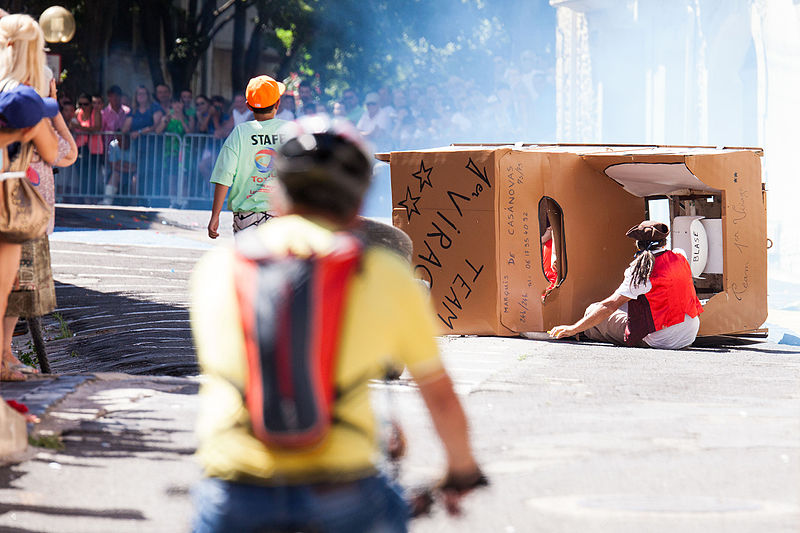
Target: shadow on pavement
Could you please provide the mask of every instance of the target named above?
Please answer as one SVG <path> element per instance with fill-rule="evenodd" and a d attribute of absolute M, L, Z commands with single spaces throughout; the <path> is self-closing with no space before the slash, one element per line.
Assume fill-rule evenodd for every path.
<path fill-rule="evenodd" d="M 136 375 L 158 375 L 181 376 L 192 375 L 198 372 L 189 322 L 189 310 L 184 307 L 147 300 L 143 297 L 116 292 L 108 293 L 56 282 L 56 290 L 61 321 L 54 315 L 49 315 L 43 319 L 45 329 L 56 337 L 47 341 L 48 356 L 54 373 L 83 372 L 123 372 Z"/>
<path fill-rule="evenodd" d="M 178 227 L 184 229 L 195 229 L 192 225 L 179 222 L 182 213 L 173 211 L 171 216 L 156 209 L 127 207 L 114 207 L 58 204 L 56 208 L 56 227 L 63 228 L 89 230 L 140 229 L 161 228 L 165 225 Z"/>
<path fill-rule="evenodd" d="M 10 512 L 30 512 L 53 515 L 94 517 L 105 518 L 111 518 L 125 520 L 144 520 L 145 516 L 140 511 L 129 509 L 116 509 L 98 510 L 82 508 L 60 508 L 47 506 L 15 504 L 14 507 L 0 503 L 0 515 Z M 4 527 L 1 531 L 30 531 L 25 529 L 8 529 Z"/>

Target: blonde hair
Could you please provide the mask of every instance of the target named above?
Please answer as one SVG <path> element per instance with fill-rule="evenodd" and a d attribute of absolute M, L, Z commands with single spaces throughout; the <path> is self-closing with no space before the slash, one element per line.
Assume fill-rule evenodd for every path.
<path fill-rule="evenodd" d="M 42 96 L 47 96 L 49 92 L 49 83 L 45 80 L 44 69 L 45 65 L 44 38 L 43 32 L 36 21 L 28 15 L 22 14 L 14 14 L 0 17 L 0 79 L 12 79 L 33 87 Z"/>

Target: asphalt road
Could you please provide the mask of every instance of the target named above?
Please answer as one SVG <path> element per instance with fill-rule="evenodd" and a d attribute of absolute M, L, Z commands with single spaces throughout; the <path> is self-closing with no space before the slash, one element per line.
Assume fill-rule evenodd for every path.
<path fill-rule="evenodd" d="M 463 518 L 447 518 L 441 509 L 411 524 L 413 532 L 787 532 L 800 532 L 800 348 L 770 343 L 733 347 L 712 347 L 671 352 L 594 344 L 477 337 L 445 337 L 440 340 L 445 360 L 470 418 L 476 452 L 493 484 L 467 499 Z M 52 416 L 66 426 L 64 451 L 40 449 L 32 460 L 0 471 L 0 531 L 71 531 L 187 531 L 191 510 L 188 490 L 199 474 L 191 458 L 197 377 L 110 376 L 89 384 L 60 404 Z M 60 311 L 73 336 L 49 340 L 53 368 L 59 371 L 122 371 L 131 373 L 190 376 L 194 373 L 187 314 L 186 285 L 191 266 L 206 246 L 203 215 L 152 213 L 137 234 L 106 232 L 57 236 L 52 245 Z M 410 486 L 439 476 L 444 459 L 413 383 L 403 379 L 391 386 L 373 386 L 379 414 L 390 409 L 398 415 L 409 439 L 409 452 L 400 477 Z M 48 336 L 57 334 L 59 322 L 47 319 Z"/>

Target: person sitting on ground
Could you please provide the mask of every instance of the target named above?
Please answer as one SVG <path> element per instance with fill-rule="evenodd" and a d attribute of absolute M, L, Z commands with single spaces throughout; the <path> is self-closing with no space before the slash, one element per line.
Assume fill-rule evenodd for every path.
<path fill-rule="evenodd" d="M 201 386 L 198 425 L 198 455 L 207 476 L 195 487 L 195 533 L 246 531 L 406 532 L 409 510 L 396 484 L 378 472 L 375 460 L 378 450 L 375 419 L 369 401 L 368 381 L 381 376 L 387 361 L 405 365 L 414 378 L 446 452 L 446 476 L 441 488 L 455 513 L 459 496 L 486 482 L 473 455 L 469 440 L 467 419 L 437 350 L 435 315 L 427 297 L 401 256 L 380 246 L 362 248 L 351 232 L 370 182 L 372 170 L 371 156 L 348 121 L 331 122 L 317 115 L 286 126 L 291 130 L 276 162 L 279 181 L 287 199 L 287 213 L 241 235 L 235 250 L 220 248 L 208 253 L 198 264 L 191 278 L 192 324 L 200 366 L 206 377 Z M 248 282 L 237 253 L 252 253 L 254 262 L 264 253 L 286 263 L 298 258 L 339 258 L 356 250 L 356 267 L 308 305 L 332 310 L 331 298 L 340 303 L 325 317 L 340 316 L 329 330 L 339 332 L 331 343 L 314 343 L 307 360 L 317 361 L 319 346 L 333 346 L 333 372 L 325 374 L 336 393 L 328 419 L 330 424 L 316 445 L 295 447 L 267 444 L 255 429 L 261 410 L 245 398 L 246 387 L 260 377 L 250 372 L 254 358 L 266 369 L 276 362 L 267 337 L 282 347 L 291 342 L 292 349 L 282 372 L 297 372 L 295 350 L 318 331 L 304 313 L 295 313 L 296 298 L 291 298 L 292 328 L 276 327 L 273 318 L 253 319 L 252 310 L 260 317 L 284 316 L 285 300 L 271 297 L 279 292 Z M 295 403 L 284 397 L 277 410 L 290 414 Z M 256 302 L 250 312 L 242 289 Z M 259 355 L 254 355 L 254 334 L 259 340 Z M 264 371 L 266 381 L 277 378 L 274 372 Z"/>
<path fill-rule="evenodd" d="M 625 272 L 624 280 L 614 293 L 603 301 L 590 305 L 582 319 L 571 325 L 560 325 L 551 329 L 550 336 L 557 339 L 576 335 L 584 331 L 591 340 L 605 341 L 620 345 L 648 347 L 664 349 L 680 349 L 693 344 L 699 329 L 699 315 L 703 310 L 694 288 L 690 267 L 683 250 L 677 249 L 671 251 L 666 249 L 666 239 L 670 231 L 665 223 L 652 221 L 645 221 L 627 231 L 626 235 L 636 240 L 637 250 L 635 258 Z"/>
<path fill-rule="evenodd" d="M 214 184 L 214 194 L 211 217 L 208 226 L 208 236 L 215 240 L 219 235 L 219 219 L 229 188 L 228 207 L 233 213 L 233 234 L 252 226 L 259 225 L 274 216 L 272 193 L 275 178 L 274 157 L 282 142 L 282 136 L 277 132 L 286 122 L 275 117 L 285 85 L 265 75 L 252 78 L 247 86 L 246 95 L 248 105 L 253 112 L 256 119 L 237 125 L 225 141 L 215 164 L 210 181 Z"/>
<path fill-rule="evenodd" d="M 104 197 L 101 201 L 99 205 L 113 205 L 116 193 L 122 190 L 128 195 L 134 196 L 138 193 L 136 171 L 137 167 L 134 153 L 130 149 L 130 137 L 123 135 L 119 135 L 109 143 L 107 152 L 108 156 L 107 161 L 109 172 L 109 176 Z"/>
<path fill-rule="evenodd" d="M 556 287 L 558 275 L 557 270 L 556 251 L 553 249 L 554 243 L 552 236 L 552 228 L 548 223 L 545 231 L 540 238 L 542 249 L 542 265 L 545 276 L 550 284 L 545 290 L 546 293 Z"/>

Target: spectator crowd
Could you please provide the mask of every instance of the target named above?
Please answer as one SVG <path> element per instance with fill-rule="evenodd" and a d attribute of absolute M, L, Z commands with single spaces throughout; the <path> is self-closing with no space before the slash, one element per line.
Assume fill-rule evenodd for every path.
<path fill-rule="evenodd" d="M 221 143 L 236 125 L 254 118 L 241 91 L 229 99 L 220 95 L 208 96 L 183 88 L 175 91 L 164 83 L 155 85 L 153 92 L 142 84 L 129 93 L 114 84 L 103 94 L 82 93 L 76 99 L 62 94 L 59 101 L 64 119 L 74 134 L 79 152 L 77 165 L 65 173 L 63 191 L 68 200 L 81 202 L 81 198 L 103 196 L 103 203 L 111 203 L 117 195 L 173 198 L 178 191 L 177 174 L 182 173 L 186 181 L 206 183 Z M 281 97 L 276 119 L 291 120 L 304 116 L 320 114 L 349 119 L 377 151 L 430 148 L 457 142 L 549 142 L 555 135 L 555 105 L 553 72 L 547 61 L 531 52 L 524 52 L 516 63 L 497 56 L 489 80 L 464 79 L 454 76 L 436 83 L 373 87 L 363 91 L 348 87 L 333 98 L 324 87 L 303 80 L 296 84 Z M 181 143 L 192 133 L 191 143 Z"/>

